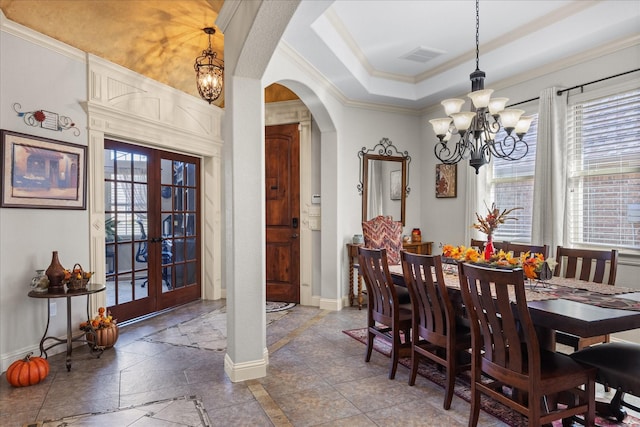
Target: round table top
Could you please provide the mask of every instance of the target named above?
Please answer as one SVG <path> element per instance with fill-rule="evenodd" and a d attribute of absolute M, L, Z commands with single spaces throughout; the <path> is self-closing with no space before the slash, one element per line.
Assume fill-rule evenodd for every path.
<path fill-rule="evenodd" d="M 58 291 L 51 291 L 51 289 L 47 289 L 47 292 L 40 292 L 33 290 L 28 293 L 28 296 L 34 298 L 61 298 L 65 297 L 68 298 L 76 296 L 87 295 L 101 292 L 105 290 L 106 286 L 103 284 L 97 284 L 89 283 L 86 288 L 82 289 L 69 289 L 65 286 Z"/>

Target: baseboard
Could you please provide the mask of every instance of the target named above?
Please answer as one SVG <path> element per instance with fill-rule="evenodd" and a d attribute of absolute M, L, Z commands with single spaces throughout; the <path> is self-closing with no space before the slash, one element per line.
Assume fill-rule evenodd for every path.
<path fill-rule="evenodd" d="M 268 351 L 265 355 L 263 352 L 263 359 L 251 361 L 250 362 L 234 363 L 231 359 L 228 353 L 225 356 L 224 365 L 225 372 L 232 382 L 238 382 L 265 377 L 266 375 L 266 368 L 268 364 Z"/>
<path fill-rule="evenodd" d="M 325 310 L 336 311 L 340 311 L 343 307 L 343 299 L 329 299 L 321 298 L 319 304 L 319 308 Z"/>

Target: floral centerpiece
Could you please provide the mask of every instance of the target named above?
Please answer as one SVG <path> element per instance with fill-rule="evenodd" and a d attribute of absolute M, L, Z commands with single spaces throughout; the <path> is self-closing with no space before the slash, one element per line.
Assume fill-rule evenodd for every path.
<path fill-rule="evenodd" d="M 118 330 L 117 321 L 113 317 L 110 311 L 107 311 L 103 306 L 98 309 L 98 315 L 91 319 L 80 323 L 79 328 L 86 333 L 86 338 L 89 343 L 94 343 L 98 346 L 109 348 L 113 346 L 117 340 L 118 336 Z"/>
<path fill-rule="evenodd" d="M 551 276 L 551 271 L 555 266 L 555 260 L 551 258 L 545 259 L 544 255 L 540 253 L 533 253 L 529 252 L 523 253 L 519 256 L 514 256 L 513 252 L 507 252 L 500 250 L 492 255 L 489 259 L 485 259 L 475 248 L 468 248 L 464 246 L 457 246 L 445 244 L 442 249 L 442 256 L 455 261 L 463 261 L 487 266 L 495 268 L 522 268 L 525 277 L 532 280 L 548 280 Z"/>
<path fill-rule="evenodd" d="M 493 241 L 492 237 L 494 232 L 498 229 L 499 225 L 504 223 L 508 220 L 517 220 L 517 218 L 508 216 L 515 210 L 522 209 L 521 207 L 517 207 L 509 209 L 505 209 L 501 212 L 494 202 L 491 206 L 491 208 L 487 207 L 488 214 L 482 218 L 476 211 L 477 222 L 472 225 L 472 227 L 487 235 L 487 243 L 485 246 L 484 256 L 487 261 L 494 253 Z"/>

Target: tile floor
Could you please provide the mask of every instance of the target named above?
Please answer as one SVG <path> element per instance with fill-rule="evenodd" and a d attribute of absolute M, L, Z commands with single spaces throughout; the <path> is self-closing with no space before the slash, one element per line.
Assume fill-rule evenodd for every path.
<path fill-rule="evenodd" d="M 233 384 L 224 373 L 224 352 L 177 343 L 164 338 L 178 324 L 185 325 L 197 317 L 224 308 L 225 300 L 192 303 L 149 319 L 121 327 L 118 343 L 98 359 L 91 357 L 86 347 L 75 348 L 71 373 L 66 371 L 63 354 L 50 357 L 51 373 L 41 384 L 23 388 L 11 388 L 4 378 L 0 378 L 0 426 L 7 426 L 244 426 L 447 426 L 467 426 L 469 404 L 454 395 L 451 411 L 442 410 L 443 389 L 419 376 L 414 388 L 407 385 L 408 369 L 400 365 L 394 381 L 387 379 L 389 359 L 375 352 L 370 363 L 364 363 L 364 346 L 340 331 L 365 326 L 366 311 L 350 308 L 337 312 L 324 311 L 313 307 L 297 306 L 267 325 L 267 336 L 270 358 L 267 377 Z M 498 420 L 482 412 L 479 426 L 505 426 Z"/>

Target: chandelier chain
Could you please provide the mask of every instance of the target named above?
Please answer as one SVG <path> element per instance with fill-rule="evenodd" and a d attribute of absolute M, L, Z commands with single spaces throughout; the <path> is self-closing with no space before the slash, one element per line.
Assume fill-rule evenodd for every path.
<path fill-rule="evenodd" d="M 476 70 L 479 70 L 479 0 L 476 0 Z"/>

